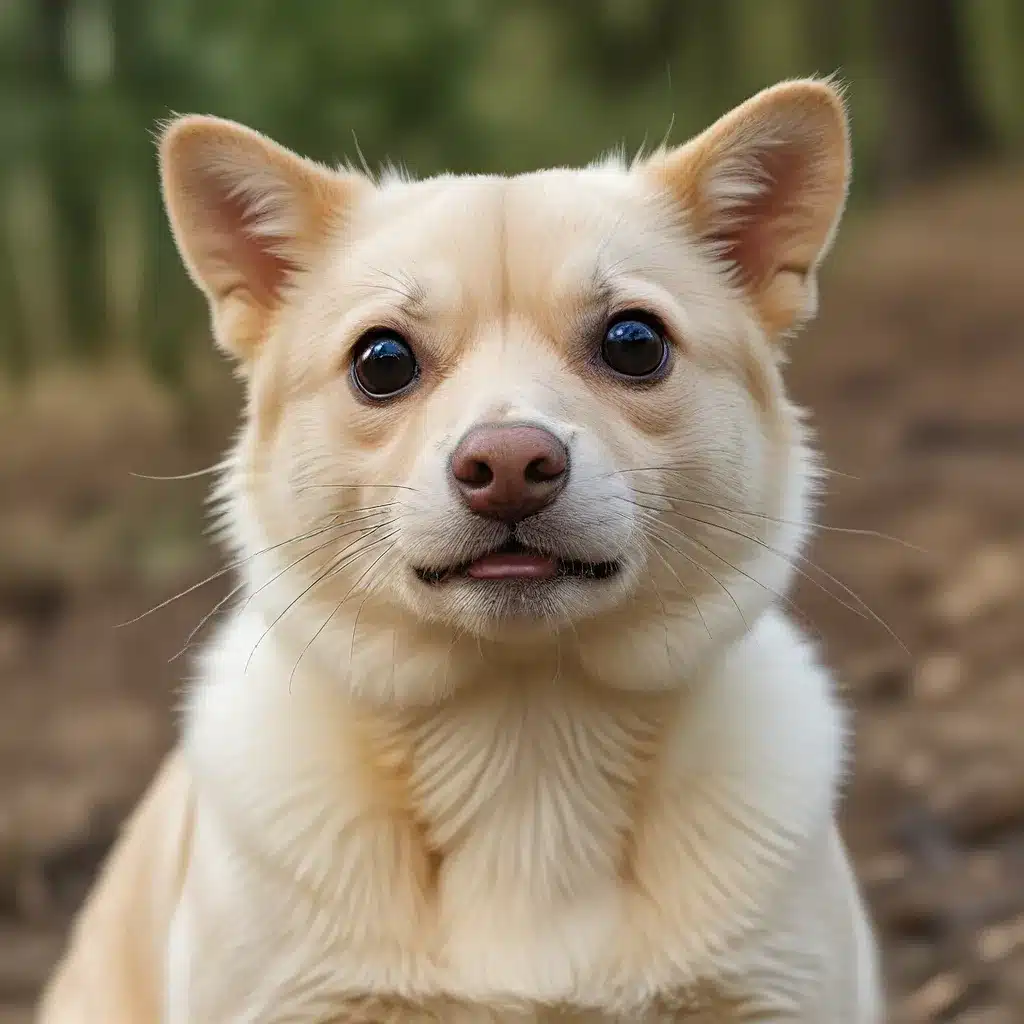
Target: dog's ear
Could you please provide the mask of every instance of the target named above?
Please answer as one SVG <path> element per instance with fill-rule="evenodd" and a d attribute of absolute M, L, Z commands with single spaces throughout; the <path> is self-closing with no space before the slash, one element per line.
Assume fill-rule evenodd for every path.
<path fill-rule="evenodd" d="M 828 81 L 798 80 L 770 87 L 740 105 L 694 139 L 675 149 L 654 154 L 638 168 L 680 208 L 688 224 L 718 258 L 727 262 L 737 282 L 750 298 L 769 336 L 777 337 L 797 326 L 816 312 L 816 269 L 828 249 L 844 208 L 850 173 L 847 119 L 841 95 Z"/>
<path fill-rule="evenodd" d="M 265 335 L 291 275 L 307 266 L 344 217 L 358 193 L 373 186 L 360 175 L 336 172 L 296 155 L 254 131 L 229 121 L 205 116 L 185 116 L 172 121 L 162 135 L 159 154 L 164 201 L 177 245 L 189 274 L 209 300 L 216 342 L 239 360 L 249 360 Z"/>

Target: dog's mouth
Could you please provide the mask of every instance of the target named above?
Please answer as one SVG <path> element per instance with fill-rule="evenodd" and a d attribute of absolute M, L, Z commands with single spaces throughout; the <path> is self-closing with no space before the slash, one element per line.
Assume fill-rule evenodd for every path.
<path fill-rule="evenodd" d="M 415 573 L 422 582 L 436 586 L 450 580 L 460 578 L 481 581 L 504 581 L 515 580 L 556 581 L 560 580 L 603 581 L 615 576 L 620 571 L 620 563 L 614 560 L 593 562 L 562 558 L 524 546 L 513 538 L 500 547 L 468 562 L 444 567 L 415 568 Z"/>

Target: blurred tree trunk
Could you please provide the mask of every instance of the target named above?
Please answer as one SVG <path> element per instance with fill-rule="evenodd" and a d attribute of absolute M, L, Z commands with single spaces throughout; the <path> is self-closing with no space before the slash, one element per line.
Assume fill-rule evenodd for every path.
<path fill-rule="evenodd" d="M 72 0 L 39 0 L 36 16 L 36 49 L 38 56 L 41 79 L 49 86 L 60 87 L 66 84 L 67 74 L 65 46 L 67 22 Z"/>
<path fill-rule="evenodd" d="M 879 34 L 887 87 L 881 168 L 884 184 L 899 184 L 924 179 L 991 150 L 994 139 L 970 80 L 957 6 L 953 0 L 875 0 L 876 29 Z"/>

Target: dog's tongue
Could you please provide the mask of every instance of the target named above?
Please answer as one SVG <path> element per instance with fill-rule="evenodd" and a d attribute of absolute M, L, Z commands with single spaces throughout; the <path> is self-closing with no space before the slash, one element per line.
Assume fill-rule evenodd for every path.
<path fill-rule="evenodd" d="M 477 579 L 546 579 L 554 577 L 557 571 L 557 563 L 555 559 L 540 554 L 523 551 L 515 552 L 496 552 L 483 556 L 470 564 L 466 571 L 468 576 Z"/>

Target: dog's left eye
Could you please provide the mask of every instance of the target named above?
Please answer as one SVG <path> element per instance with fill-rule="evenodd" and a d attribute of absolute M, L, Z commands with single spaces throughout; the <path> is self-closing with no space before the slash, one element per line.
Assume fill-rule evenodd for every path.
<path fill-rule="evenodd" d="M 409 343 L 397 332 L 385 329 L 377 329 L 366 334 L 359 343 L 352 366 L 352 375 L 356 384 L 363 393 L 373 398 L 389 398 L 403 391 L 413 383 L 418 375 L 419 369 L 417 361 Z"/>
<path fill-rule="evenodd" d="M 663 329 L 657 320 L 645 314 L 630 311 L 613 319 L 607 326 L 601 348 L 602 358 L 609 367 L 621 375 L 634 378 L 650 377 L 663 367 L 668 355 L 668 346 Z"/>

